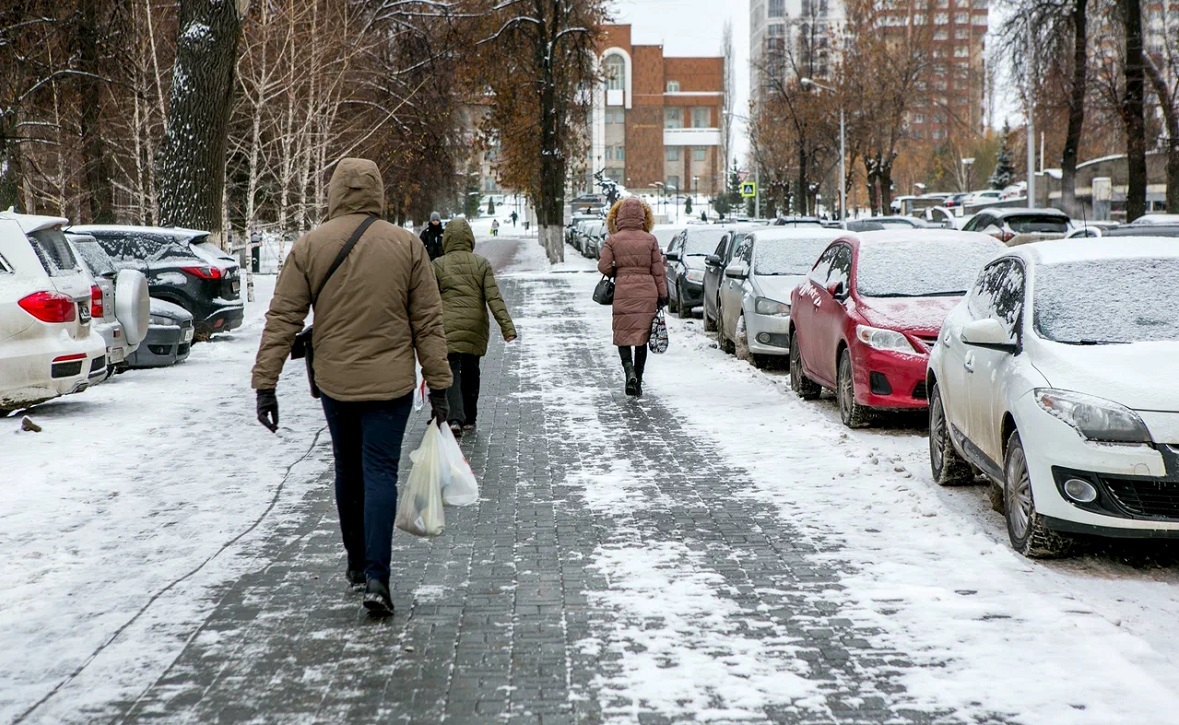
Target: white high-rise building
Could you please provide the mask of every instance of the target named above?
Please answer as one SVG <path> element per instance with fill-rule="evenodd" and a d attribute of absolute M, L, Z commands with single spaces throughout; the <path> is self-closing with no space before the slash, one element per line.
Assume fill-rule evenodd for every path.
<path fill-rule="evenodd" d="M 774 80 L 807 77 L 821 79 L 830 76 L 845 18 L 844 0 L 750 0 L 752 81 L 751 96 L 755 100 L 760 97 L 765 84 Z"/>

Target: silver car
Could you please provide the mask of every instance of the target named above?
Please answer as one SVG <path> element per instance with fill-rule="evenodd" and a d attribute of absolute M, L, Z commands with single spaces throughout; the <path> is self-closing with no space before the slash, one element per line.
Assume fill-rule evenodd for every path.
<path fill-rule="evenodd" d="M 740 241 L 724 271 L 719 290 L 718 343 L 723 350 L 751 360 L 757 367 L 768 367 L 777 360 L 785 360 L 789 353 L 790 293 L 803 281 L 816 260 L 831 242 L 846 232 L 840 229 L 816 228 L 778 228 L 755 230 Z"/>
<path fill-rule="evenodd" d="M 107 350 L 107 375 L 125 370 L 127 358 L 134 353 L 145 337 L 149 321 L 148 284 L 142 273 L 132 270 L 119 270 L 93 236 L 67 233 L 66 236 L 79 261 L 92 278 L 91 308 L 92 314 L 92 328 L 104 338 Z"/>

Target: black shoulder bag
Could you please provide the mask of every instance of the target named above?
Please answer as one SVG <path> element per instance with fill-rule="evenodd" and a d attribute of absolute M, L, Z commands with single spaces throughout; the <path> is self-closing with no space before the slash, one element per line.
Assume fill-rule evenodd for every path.
<path fill-rule="evenodd" d="M 291 348 L 290 358 L 293 360 L 304 359 L 306 367 L 311 394 L 313 398 L 320 398 L 320 392 L 314 380 L 313 324 L 297 334 Z M 359 225 L 340 252 L 321 283 L 318 290 L 312 295 L 311 302 L 313 308 L 326 285 L 332 276 L 342 264 L 368 228 L 378 217 L 370 215 Z"/>

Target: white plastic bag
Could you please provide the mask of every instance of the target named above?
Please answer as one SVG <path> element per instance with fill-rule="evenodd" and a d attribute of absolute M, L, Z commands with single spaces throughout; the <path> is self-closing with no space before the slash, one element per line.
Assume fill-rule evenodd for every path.
<path fill-rule="evenodd" d="M 449 426 L 441 426 L 439 441 L 440 456 L 442 463 L 442 497 L 445 504 L 456 506 L 466 506 L 476 503 L 479 499 L 479 489 L 477 480 Z"/>
<path fill-rule="evenodd" d="M 412 468 L 402 491 L 395 518 L 395 528 L 417 536 L 429 537 L 442 535 L 445 525 L 441 488 L 444 463 L 441 454 L 441 435 L 437 425 L 430 424 L 418 449 L 411 453 Z"/>
<path fill-rule="evenodd" d="M 428 395 L 428 387 L 423 376 L 420 364 L 415 364 L 416 382 L 413 404 L 415 412 L 420 411 L 424 408 Z"/>

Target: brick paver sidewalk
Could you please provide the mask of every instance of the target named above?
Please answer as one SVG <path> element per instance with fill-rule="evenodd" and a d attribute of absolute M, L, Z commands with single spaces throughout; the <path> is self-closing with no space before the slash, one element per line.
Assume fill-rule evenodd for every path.
<path fill-rule="evenodd" d="M 565 276 L 502 278 L 501 286 L 522 330 L 523 346 L 494 345 L 485 360 L 481 429 L 463 445 L 483 486 L 479 506 L 448 510 L 447 534 L 431 542 L 396 535 L 392 594 L 398 611 L 391 621 L 373 621 L 363 614 L 358 595 L 347 593 L 329 477 L 305 502 L 306 522 L 269 542 L 268 567 L 235 583 L 171 668 L 137 700 L 120 704 L 120 722 L 526 723 L 679 722 L 696 720 L 692 714 L 637 700 L 624 685 L 628 656 L 643 648 L 624 639 L 628 627 L 659 627 L 659 623 L 611 604 L 609 572 L 586 564 L 606 552 L 684 545 L 716 576 L 716 596 L 741 614 L 721 637 L 746 643 L 765 636 L 763 658 L 780 660 L 782 672 L 818 684 L 819 698 L 764 706 L 753 722 L 957 722 L 952 713 L 928 714 L 907 709 L 898 675 L 911 665 L 902 653 L 872 650 L 867 633 L 840 616 L 837 551 L 800 536 L 776 516 L 735 495 L 746 475 L 720 458 L 706 439 L 684 445 L 686 436 L 672 415 L 652 396 L 636 404 L 623 399 L 613 351 L 606 340 L 590 340 Z M 657 503 L 605 517 L 575 482 L 587 474 L 600 476 L 620 466 L 648 482 L 633 492 Z M 597 417 L 586 417 L 554 396 L 563 379 L 537 381 L 555 372 L 591 403 Z M 726 656 L 686 635 L 678 646 L 719 662 Z M 534 351 L 526 341 L 557 335 L 571 344 Z M 408 437 L 415 442 L 424 429 L 421 415 Z M 785 633 L 789 645 L 765 633 Z"/>

